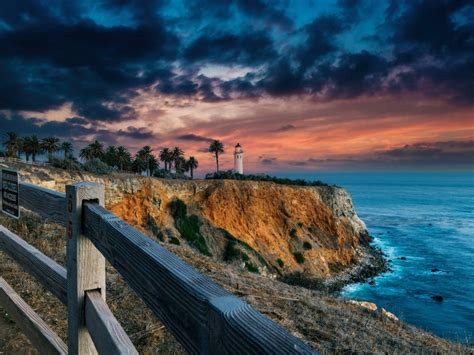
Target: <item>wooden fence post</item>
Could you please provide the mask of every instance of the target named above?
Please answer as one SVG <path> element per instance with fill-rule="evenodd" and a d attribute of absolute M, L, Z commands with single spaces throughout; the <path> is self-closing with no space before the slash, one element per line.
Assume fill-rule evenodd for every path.
<path fill-rule="evenodd" d="M 84 201 L 95 201 L 104 207 L 104 186 L 94 183 L 84 182 L 66 186 L 67 212 L 67 223 L 66 227 L 67 239 L 67 264 L 68 328 L 68 350 L 70 355 L 97 354 L 96 350 L 85 324 L 85 292 L 91 290 L 99 290 L 105 301 L 105 259 L 88 238 L 83 235 L 83 224 L 82 213 Z"/>

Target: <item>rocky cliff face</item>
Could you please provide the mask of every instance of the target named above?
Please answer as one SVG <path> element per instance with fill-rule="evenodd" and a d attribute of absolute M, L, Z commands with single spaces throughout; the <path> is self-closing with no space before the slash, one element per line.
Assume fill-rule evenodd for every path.
<path fill-rule="evenodd" d="M 104 177 L 22 165 L 17 167 L 23 180 L 63 192 L 65 184 L 80 181 L 96 181 L 106 185 L 106 204 L 111 211 L 149 235 L 163 242 L 187 246 L 216 260 L 236 264 L 250 271 L 278 275 L 286 275 L 302 272 L 306 277 L 325 278 L 339 274 L 362 259 L 369 240 L 365 225 L 357 216 L 348 193 L 344 189 L 333 187 L 307 187 L 279 185 L 267 182 L 222 180 L 202 180 L 188 181 L 166 180 L 118 174 Z"/>

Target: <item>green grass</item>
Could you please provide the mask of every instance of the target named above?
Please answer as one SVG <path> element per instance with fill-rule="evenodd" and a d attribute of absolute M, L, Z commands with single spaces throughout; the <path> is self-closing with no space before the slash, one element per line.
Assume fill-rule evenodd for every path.
<path fill-rule="evenodd" d="M 205 240 L 200 230 L 202 223 L 196 215 L 187 216 L 187 206 L 181 199 L 177 199 L 172 201 L 170 205 L 171 213 L 175 220 L 175 225 L 181 235 L 191 246 L 195 248 L 203 254 L 208 256 L 212 255 L 209 250 Z"/>
<path fill-rule="evenodd" d="M 297 263 L 302 264 L 305 262 L 305 259 L 302 253 L 298 252 L 294 252 L 296 253 L 293 253 L 295 259 Z"/>

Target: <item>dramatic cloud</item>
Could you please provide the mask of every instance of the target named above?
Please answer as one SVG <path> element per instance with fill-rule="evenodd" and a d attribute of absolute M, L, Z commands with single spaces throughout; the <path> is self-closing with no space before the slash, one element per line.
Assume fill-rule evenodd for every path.
<path fill-rule="evenodd" d="M 403 168 L 416 169 L 422 169 L 428 167 L 432 169 L 445 169 L 449 168 L 466 169 L 471 169 L 474 165 L 474 140 L 467 141 L 422 142 L 382 151 L 365 157 L 341 157 L 329 159 L 318 159 L 312 158 L 300 161 L 293 161 L 287 162 L 288 165 L 307 166 L 324 170 L 336 167 L 343 167 L 351 169 L 377 169 L 390 170 Z"/>
<path fill-rule="evenodd" d="M 176 139 L 187 149 L 202 153 L 195 143 L 208 143 L 213 136 L 230 146 L 247 138 L 246 162 L 252 160 L 253 168 L 287 166 L 311 168 L 318 164 L 346 164 L 339 159 L 344 148 L 364 158 L 405 161 L 417 159 L 436 164 L 447 159 L 465 159 L 464 152 L 450 151 L 434 142 L 470 141 L 473 135 L 472 122 L 474 106 L 474 5 L 469 0 L 341 0 L 324 2 L 273 0 L 187 1 L 145 0 L 55 1 L 20 0 L 0 2 L 0 134 L 12 129 L 21 134 L 53 135 L 83 143 L 98 138 L 110 143 L 126 144 L 135 150 L 143 143 L 174 146 Z"/>
<path fill-rule="evenodd" d="M 186 134 L 178 136 L 177 135 L 176 139 L 186 141 L 205 142 L 212 142 L 213 140 L 212 138 L 201 136 L 193 134 Z"/>

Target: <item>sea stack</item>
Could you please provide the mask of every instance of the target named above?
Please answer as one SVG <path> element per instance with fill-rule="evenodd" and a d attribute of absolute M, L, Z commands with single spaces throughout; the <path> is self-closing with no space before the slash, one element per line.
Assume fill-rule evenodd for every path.
<path fill-rule="evenodd" d="M 243 150 L 240 144 L 241 143 L 237 143 L 236 147 L 235 145 L 234 158 L 234 172 L 241 174 L 243 174 Z"/>

